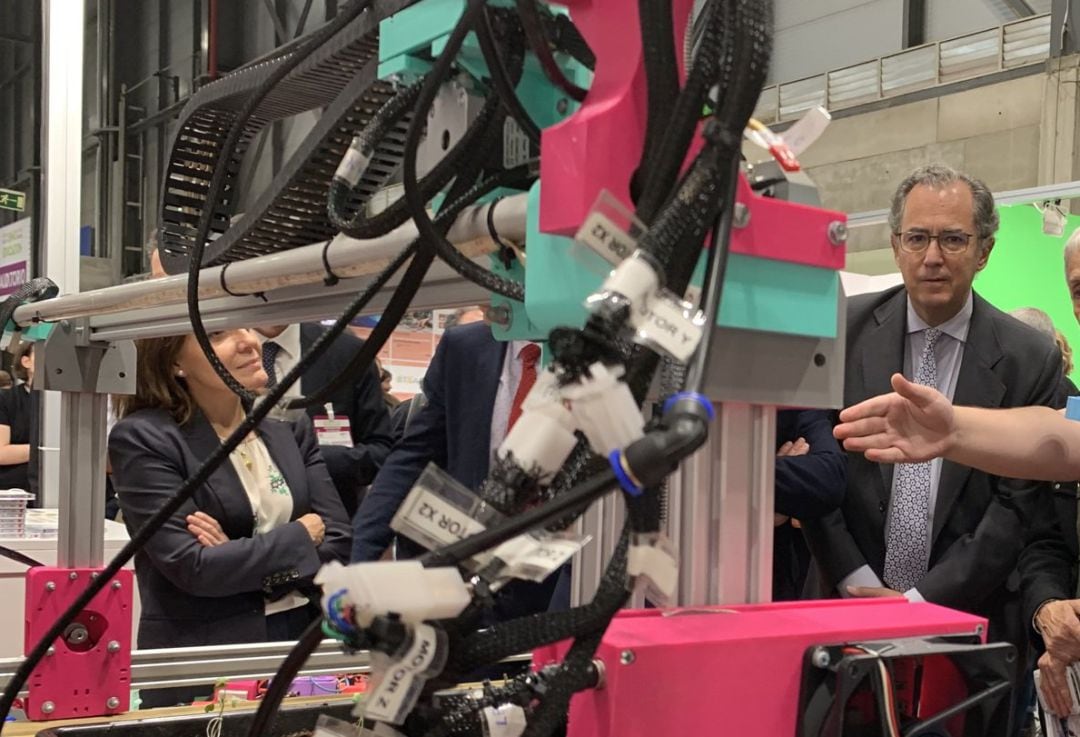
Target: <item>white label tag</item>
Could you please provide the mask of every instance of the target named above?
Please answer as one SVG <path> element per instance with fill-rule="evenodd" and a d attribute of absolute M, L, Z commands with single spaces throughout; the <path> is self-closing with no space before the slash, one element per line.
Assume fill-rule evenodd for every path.
<path fill-rule="evenodd" d="M 364 702 L 363 711 L 364 717 L 397 725 L 401 724 L 415 705 L 428 672 L 435 660 L 438 648 L 436 630 L 431 625 L 417 624 L 414 630 L 412 644 L 404 656 L 390 665 L 380 681 Z"/>
<path fill-rule="evenodd" d="M 618 226 L 606 215 L 601 212 L 593 211 L 587 218 L 575 237 L 577 241 L 584 244 L 613 265 L 617 265 L 632 254 L 637 248 L 637 241 L 623 229 Z"/>
<path fill-rule="evenodd" d="M 530 160 L 530 142 L 528 137 L 521 129 L 517 122 L 508 116 L 503 125 L 503 167 L 508 169 L 525 163 Z"/>
<path fill-rule="evenodd" d="M 627 573 L 638 578 L 639 586 L 644 586 L 647 597 L 657 605 L 667 605 L 671 600 L 676 590 L 678 582 L 678 567 L 670 540 L 662 533 L 636 535 L 628 551 L 627 564 Z"/>
<path fill-rule="evenodd" d="M 503 572 L 504 578 L 516 578 L 537 582 L 541 582 L 575 555 L 591 539 L 572 536 L 559 536 L 547 534 L 529 533 L 512 539 L 497 547 L 491 554 L 506 563 L 506 568 Z"/>
<path fill-rule="evenodd" d="M 497 708 L 487 706 L 482 712 L 484 723 L 484 734 L 488 737 L 520 737 L 524 732 L 527 725 L 527 718 L 523 708 L 515 704 L 505 704 Z"/>
<path fill-rule="evenodd" d="M 334 445 L 353 448 L 350 422 L 348 417 L 330 414 L 326 416 L 317 416 L 313 418 L 313 422 L 318 442 L 322 446 Z"/>
<path fill-rule="evenodd" d="M 346 152 L 335 174 L 337 176 L 347 181 L 350 186 L 355 187 L 366 170 L 370 161 L 370 157 L 364 155 L 351 147 Z"/>
<path fill-rule="evenodd" d="M 439 495 L 422 486 L 415 486 L 392 520 L 391 528 L 429 549 L 454 543 L 485 529 L 484 525 Z"/>
<path fill-rule="evenodd" d="M 702 336 L 705 319 L 701 312 L 695 312 L 692 306 L 664 294 L 657 294 L 646 306 L 637 319 L 638 335 L 653 347 L 663 351 L 678 361 L 685 362 L 692 356 Z"/>
<path fill-rule="evenodd" d="M 783 134 L 783 138 L 791 152 L 799 156 L 811 146 L 823 133 L 831 121 L 831 116 L 825 108 L 820 106 L 810 110 L 787 130 Z"/>

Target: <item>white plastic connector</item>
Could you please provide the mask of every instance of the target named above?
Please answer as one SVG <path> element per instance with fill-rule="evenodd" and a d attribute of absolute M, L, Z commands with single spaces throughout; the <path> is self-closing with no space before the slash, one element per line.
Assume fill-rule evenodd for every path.
<path fill-rule="evenodd" d="M 512 452 L 515 463 L 524 470 L 533 473 L 539 472 L 536 479 L 541 483 L 547 483 L 559 470 L 576 445 L 576 437 L 573 432 L 551 417 L 535 411 L 525 411 L 497 450 L 497 456 L 502 459 Z"/>
<path fill-rule="evenodd" d="M 630 301 L 635 311 L 642 309 L 659 287 L 659 276 L 654 268 L 645 257 L 640 256 L 636 251 L 631 257 L 624 260 L 612 271 L 599 290 L 600 294 L 613 292 L 622 295 Z"/>
<path fill-rule="evenodd" d="M 586 436 L 594 451 L 606 457 L 614 450 L 623 448 L 642 437 L 644 433 L 644 419 L 628 386 L 620 380 L 624 372 L 621 367 L 609 368 L 600 363 L 594 363 L 589 370 L 591 376 L 584 377 L 578 382 L 562 388 L 562 396 L 570 402 L 572 414 L 579 428 Z"/>
<path fill-rule="evenodd" d="M 363 152 L 360 148 L 358 139 L 354 138 L 353 142 L 347 150 L 335 172 L 334 178 L 345 180 L 352 188 L 357 185 L 370 164 L 371 154 Z"/>
<path fill-rule="evenodd" d="M 347 600 L 354 608 L 354 616 L 361 627 L 369 626 L 375 617 L 393 612 L 409 623 L 452 618 L 460 614 L 471 601 L 470 592 L 457 569 L 452 567 L 436 568 L 424 568 L 418 560 L 360 563 L 344 566 L 336 561 L 326 564 L 316 576 L 315 582 L 323 587 L 323 608 L 329 597 L 344 588 Z"/>
<path fill-rule="evenodd" d="M 556 377 L 551 371 L 543 371 L 522 404 L 524 412 L 497 450 L 497 458 L 504 458 L 511 452 L 516 464 L 526 471 L 534 472 L 539 471 L 538 480 L 542 483 L 548 482 L 559 470 L 576 443 L 575 420 L 563 401 Z"/>

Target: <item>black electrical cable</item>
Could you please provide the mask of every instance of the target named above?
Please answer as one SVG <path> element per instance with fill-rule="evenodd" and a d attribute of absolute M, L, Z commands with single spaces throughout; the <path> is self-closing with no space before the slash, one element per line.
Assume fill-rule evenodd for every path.
<path fill-rule="evenodd" d="M 447 40 L 443 51 L 425 80 L 409 129 L 404 153 L 403 172 L 404 196 L 423 242 L 433 248 L 444 261 L 465 278 L 492 292 L 520 302 L 524 300 L 524 288 L 521 283 L 502 278 L 476 264 L 462 254 L 436 229 L 426 209 L 427 202 L 417 179 L 417 150 L 427 115 L 442 82 L 447 77 L 457 54 L 485 4 L 485 0 L 469 0 L 465 11 Z"/>
<path fill-rule="evenodd" d="M 516 0 L 516 5 L 529 45 L 545 74 L 554 85 L 570 98 L 578 102 L 583 101 L 588 92 L 568 79 L 555 59 L 546 35 L 541 14 L 535 0 Z"/>
<path fill-rule="evenodd" d="M 735 195 L 740 168 L 739 156 L 732 156 L 730 179 L 724 191 L 720 213 L 712 229 L 711 250 L 704 279 L 701 308 L 706 316 L 706 325 L 687 376 L 686 386 L 690 391 L 702 393 L 707 375 L 712 344 L 713 325 L 720 307 L 730 254 L 731 232 L 734 215 Z"/>
<path fill-rule="evenodd" d="M 45 565 L 21 552 L 4 546 L 0 546 L 0 557 L 4 557 L 29 567 L 37 567 Z"/>
<path fill-rule="evenodd" d="M 212 367 L 228 388 L 243 399 L 250 401 L 255 397 L 236 380 L 216 355 L 202 319 L 199 301 L 199 281 L 205 249 L 217 201 L 224 191 L 226 179 L 230 170 L 227 159 L 239 144 L 247 122 L 267 95 L 316 49 L 351 23 L 367 8 L 371 0 L 355 0 L 350 5 L 342 9 L 333 21 L 318 30 L 290 56 L 278 63 L 264 82 L 248 96 L 239 110 L 220 149 L 225 155 L 216 162 L 205 197 L 189 259 L 187 294 L 187 305 L 193 333 L 201 349 Z"/>
<path fill-rule="evenodd" d="M 269 685 L 268 689 L 261 701 L 247 733 L 248 737 L 263 737 L 270 734 L 273 721 L 282 702 L 288 694 L 293 682 L 308 659 L 324 638 L 322 627 L 322 617 L 319 616 L 308 626 L 288 654 Z"/>
<path fill-rule="evenodd" d="M 418 281 L 403 279 L 374 330 L 355 355 L 339 374 L 317 391 L 307 396 L 290 400 L 287 405 L 291 410 L 323 405 L 333 393 L 353 380 L 360 372 L 368 368 L 394 328 L 394 320 L 386 319 L 393 314 L 404 313 L 420 285 Z M 510 186 L 521 181 L 522 177 L 532 173 L 532 165 L 522 165 L 513 169 L 505 170 L 473 186 L 470 190 L 443 207 L 435 220 L 434 226 L 441 230 L 449 228 L 463 210 L 480 198 L 501 187 Z M 416 252 L 423 240 L 419 238 L 409 246 L 410 255 Z M 357 313 L 348 316 L 350 321 Z"/>
<path fill-rule="evenodd" d="M 660 146 L 664 138 L 680 89 L 678 66 L 675 52 L 672 7 L 670 0 L 638 0 L 638 12 L 643 61 L 646 79 L 647 97 L 645 135 L 639 165 L 631 181 L 631 192 L 639 192 L 643 177 L 651 177 L 658 160 Z"/>
<path fill-rule="evenodd" d="M 734 71 L 729 62 L 734 42 L 730 33 L 724 33 L 725 29 L 731 27 L 734 17 L 733 3 L 722 0 L 714 0 L 705 7 L 705 33 L 697 55 L 687 73 L 686 85 L 676 99 L 669 113 L 652 169 L 646 172 L 649 177 L 643 181 L 643 190 L 637 204 L 636 214 L 644 222 L 651 224 L 660 209 L 669 198 L 685 159 L 710 88 L 717 86 L 721 96 L 725 95 Z M 715 6 L 722 3 L 723 12 Z"/>
<path fill-rule="evenodd" d="M 352 318 L 344 316 L 315 340 L 309 351 L 269 392 L 253 409 L 235 431 L 218 446 L 177 491 L 131 538 L 102 571 L 61 615 L 28 654 L 12 676 L 0 697 L 0 729 L 20 690 L 52 644 L 75 618 L 175 512 L 179 509 L 270 412 L 285 395 L 289 389 L 326 351 L 333 340 L 343 333 Z M 408 258 L 404 251 L 375 279 L 374 284 L 389 278 Z M 369 285 L 350 307 L 353 317 L 378 291 Z"/>
<path fill-rule="evenodd" d="M 349 201 L 354 189 L 348 173 L 342 171 L 349 156 L 358 155 L 365 158 L 362 169 L 354 174 L 355 180 L 359 180 L 367 166 L 367 162 L 390 130 L 400 122 L 407 113 L 411 112 L 421 88 L 422 80 L 400 90 L 380 108 L 351 142 L 349 151 L 331 181 L 327 205 L 327 212 L 330 223 L 342 233 L 357 232 L 367 219 L 363 202 L 353 213 L 349 213 Z"/>
<path fill-rule="evenodd" d="M 484 60 L 487 66 L 494 88 L 507 111 L 531 142 L 538 144 L 540 140 L 540 128 L 524 107 L 515 90 L 520 79 L 524 60 L 523 54 L 519 58 L 520 62 L 517 66 L 516 80 L 513 78 L 500 53 L 495 42 L 495 34 L 492 24 L 493 10 L 486 6 L 477 24 L 476 33 Z"/>

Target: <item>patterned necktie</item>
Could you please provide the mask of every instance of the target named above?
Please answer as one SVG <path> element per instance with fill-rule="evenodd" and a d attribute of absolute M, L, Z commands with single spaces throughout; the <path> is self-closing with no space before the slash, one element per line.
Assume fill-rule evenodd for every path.
<path fill-rule="evenodd" d="M 262 365 L 269 378 L 265 387 L 270 388 L 277 384 L 277 380 L 275 366 L 277 356 L 281 349 L 280 345 L 272 341 L 265 341 L 262 346 Z"/>
<path fill-rule="evenodd" d="M 914 587 L 926 572 L 929 559 L 929 543 L 927 531 L 931 485 L 931 462 L 900 464 L 895 465 L 896 481 L 888 523 L 884 575 L 886 584 L 896 591 L 904 592 Z M 930 328 L 925 331 L 925 347 L 913 381 L 924 386 L 937 387 L 937 368 L 934 350 L 941 333 L 938 329 Z"/>
<path fill-rule="evenodd" d="M 518 387 L 513 398 L 507 428 L 508 434 L 521 415 L 523 402 L 537 381 L 537 365 L 541 351 L 538 345 L 530 343 L 522 348 L 518 357 L 522 364 L 522 368 Z"/>

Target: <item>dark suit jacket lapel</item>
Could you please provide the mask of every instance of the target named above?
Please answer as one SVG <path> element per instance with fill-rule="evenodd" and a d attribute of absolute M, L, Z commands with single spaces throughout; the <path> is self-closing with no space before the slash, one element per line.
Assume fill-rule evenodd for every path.
<path fill-rule="evenodd" d="M 253 533 L 253 510 L 234 467 L 230 461 L 226 459 L 210 476 L 205 485 L 215 497 L 224 511 L 223 518 L 218 520 L 226 534 L 232 537 L 236 536 L 247 537 Z M 220 444 L 220 440 L 207 419 L 199 411 L 181 430 L 185 436 L 190 450 L 199 465 L 214 452 Z"/>
<path fill-rule="evenodd" d="M 974 406 L 992 408 L 1000 407 L 1006 388 L 993 370 L 1003 355 L 994 327 L 993 317 L 984 301 L 975 294 L 971 320 L 952 402 L 958 406 Z M 972 468 L 944 460 L 940 476 L 934 518 L 932 546 L 941 531 L 971 472 Z"/>
<path fill-rule="evenodd" d="M 864 337 L 862 349 L 863 385 L 860 395 L 863 399 L 891 392 L 891 378 L 894 373 L 903 371 L 904 344 L 906 336 L 906 290 L 900 289 L 893 298 L 878 307 L 874 313 L 876 326 Z M 893 477 L 893 465 L 878 464 L 882 485 L 878 490 L 879 498 L 888 503 Z"/>

